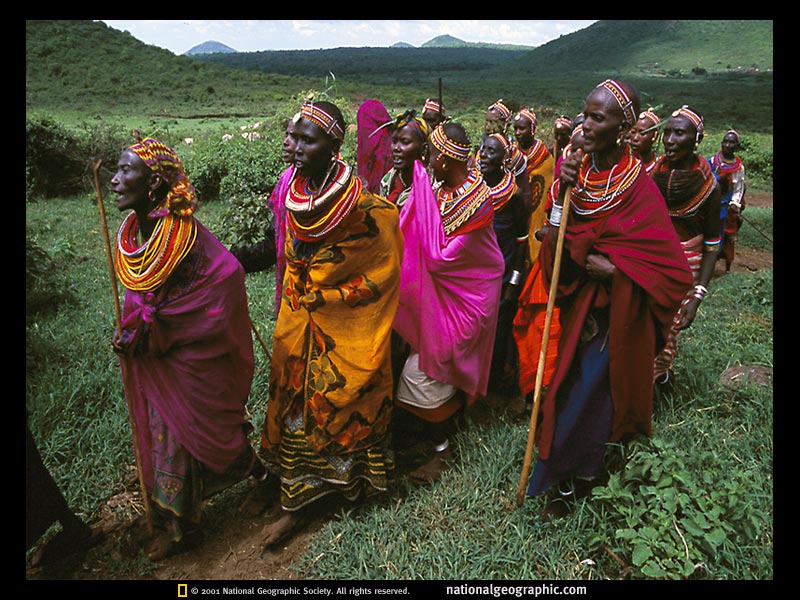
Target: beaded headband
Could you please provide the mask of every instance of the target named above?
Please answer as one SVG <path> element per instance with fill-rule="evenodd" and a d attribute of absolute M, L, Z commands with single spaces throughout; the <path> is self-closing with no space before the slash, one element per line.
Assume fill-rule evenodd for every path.
<path fill-rule="evenodd" d="M 527 108 L 522 108 L 518 113 L 516 118 L 518 119 L 521 117 L 527 118 L 531 123 L 531 131 L 534 132 L 537 125 L 537 118 L 534 112 Z"/>
<path fill-rule="evenodd" d="M 505 121 L 508 121 L 511 116 L 511 110 L 504 105 L 502 99 L 501 99 L 489 106 L 487 110 L 495 110 L 500 113 Z"/>
<path fill-rule="evenodd" d="M 333 136 L 343 142 L 345 135 L 341 124 L 331 115 L 317 105 L 310 102 L 306 102 L 301 107 L 299 115 L 316 124 L 328 134 Z"/>
<path fill-rule="evenodd" d="M 562 129 L 560 128 L 572 129 L 572 120 L 563 116 L 556 119 L 554 126 L 555 129 Z"/>
<path fill-rule="evenodd" d="M 740 141 L 740 135 L 736 130 L 730 129 L 724 135 L 733 134 L 736 138 L 738 144 Z"/>
<path fill-rule="evenodd" d="M 427 99 L 425 103 L 423 108 L 423 112 L 427 110 L 438 113 L 444 113 L 444 106 L 437 101 L 432 99 Z"/>
<path fill-rule="evenodd" d="M 500 133 L 495 133 L 487 137 L 493 138 L 499 141 L 503 148 L 505 152 L 505 156 L 508 156 L 510 147 L 510 143 L 508 139 Z"/>
<path fill-rule="evenodd" d="M 469 145 L 464 146 L 453 141 L 447 136 L 441 124 L 431 133 L 430 140 L 434 147 L 442 153 L 451 158 L 458 161 L 465 162 L 469 159 L 471 149 Z"/>
<path fill-rule="evenodd" d="M 682 116 L 690 120 L 696 128 L 698 135 L 704 131 L 704 119 L 698 114 L 686 105 L 685 105 L 672 113 L 672 117 L 677 117 Z"/>
<path fill-rule="evenodd" d="M 607 79 L 596 87 L 602 87 L 611 92 L 618 104 L 622 110 L 625 121 L 632 125 L 636 122 L 636 114 L 633 106 L 633 102 L 629 95 L 619 83 L 612 79 Z"/>
<path fill-rule="evenodd" d="M 150 138 L 146 138 L 129 147 L 146 165 L 149 169 L 163 178 L 170 188 L 163 202 L 151 215 L 156 216 L 163 216 L 167 211 L 182 217 L 190 215 L 197 209 L 197 202 L 194 188 L 185 172 L 182 162 L 173 149 L 160 141 Z"/>
<path fill-rule="evenodd" d="M 646 119 L 650 121 L 654 126 L 658 126 L 660 124 L 661 120 L 657 114 L 651 109 L 647 109 L 639 114 L 639 120 Z"/>

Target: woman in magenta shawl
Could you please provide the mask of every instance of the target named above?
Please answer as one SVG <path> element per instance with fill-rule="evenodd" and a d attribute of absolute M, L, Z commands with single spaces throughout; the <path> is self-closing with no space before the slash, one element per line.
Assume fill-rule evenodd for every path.
<path fill-rule="evenodd" d="M 134 418 L 139 467 L 152 510 L 154 524 L 161 530 L 148 547 L 149 557 L 155 561 L 186 548 L 188 536 L 200 521 L 202 500 L 252 474 L 259 479 L 266 473 L 247 438 L 252 428 L 246 418 L 245 407 L 252 381 L 254 360 L 243 268 L 228 250 L 193 216 L 196 206 L 194 191 L 174 150 L 155 140 L 145 139 L 122 152 L 111 186 L 117 197 L 117 209 L 128 212 L 118 230 L 114 269 L 126 290 L 121 327 L 113 346 L 120 356 L 125 392 Z"/>
<path fill-rule="evenodd" d="M 497 319 L 504 262 L 492 225 L 494 214 L 490 191 L 479 170 L 468 168 L 470 145 L 462 126 L 452 121 L 437 127 L 431 135 L 429 163 L 439 184 L 435 193 L 426 170 L 420 161 L 415 162 L 412 189 L 400 215 L 400 228 L 404 237 L 404 252 L 401 275 L 399 304 L 393 327 L 413 350 L 401 374 L 397 394 L 397 405 L 427 422 L 436 453 L 430 461 L 410 474 L 412 478 L 427 481 L 437 478 L 451 456 L 448 438 L 448 426 L 453 416 L 465 403 L 469 404 L 487 391 Z"/>
<path fill-rule="evenodd" d="M 603 475 L 606 444 L 619 441 L 630 434 L 650 435 L 653 391 L 653 359 L 664 344 L 673 317 L 692 281 L 692 274 L 658 189 L 622 140 L 638 115 L 638 93 L 626 83 L 608 80 L 597 86 L 587 97 L 583 127 L 583 147 L 563 160 L 560 175 L 560 204 L 554 204 L 547 235 L 539 253 L 546 282 L 550 287 L 558 227 L 567 226 L 557 297 L 560 308 L 561 333 L 556 370 L 543 401 L 538 439 L 538 458 L 527 493 L 531 497 L 555 488 L 544 514 L 565 515 L 565 500 L 586 493 Z M 569 222 L 562 224 L 560 217 L 567 185 L 571 189 Z"/>
<path fill-rule="evenodd" d="M 391 145 L 392 141 L 391 130 L 387 127 L 394 122 L 382 103 L 376 100 L 366 100 L 359 108 L 357 115 L 357 172 L 363 181 L 367 190 L 379 195 L 382 177 L 392 168 L 392 158 Z"/>

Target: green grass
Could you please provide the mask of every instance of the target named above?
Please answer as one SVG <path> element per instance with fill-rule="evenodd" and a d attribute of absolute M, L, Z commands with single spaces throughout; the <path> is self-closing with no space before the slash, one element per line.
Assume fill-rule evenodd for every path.
<path fill-rule="evenodd" d="M 520 508 L 515 503 L 527 435 L 527 421 L 515 419 L 503 404 L 493 408 L 489 423 L 468 422 L 457 435 L 458 461 L 439 483 L 427 488 L 410 487 L 400 478 L 386 497 L 355 510 L 338 512 L 312 539 L 310 550 L 297 567 L 299 576 L 324 579 L 588 579 L 644 578 L 773 579 L 773 429 L 772 389 L 750 385 L 734 390 L 717 383 L 723 371 L 734 364 L 773 366 L 773 283 L 771 270 L 751 275 L 735 273 L 715 280 L 694 324 L 680 339 L 674 393 L 655 406 L 653 440 L 628 446 L 626 466 L 590 499 L 580 501 L 569 518 L 545 523 L 539 516 L 542 499 L 527 499 Z M 112 295 L 96 199 L 85 196 L 26 204 L 28 237 L 46 252 L 55 267 L 51 293 L 63 292 L 68 300 L 27 318 L 26 398 L 32 431 L 45 461 L 72 507 L 88 519 L 121 482 L 133 463 L 131 438 L 118 364 L 110 344 L 114 320 Z M 274 275 L 270 272 L 247 275 L 251 318 L 269 347 L 274 324 L 273 303 Z M 248 408 L 258 431 L 267 407 L 269 361 L 256 342 L 256 373 Z M 197 216 L 227 244 L 223 202 L 202 206 Z M 767 233 L 772 234 L 772 209 L 750 209 L 745 213 Z M 223 528 L 230 515 L 222 501 L 215 503 L 209 528 Z M 109 229 L 114 232 L 121 217 L 107 199 Z M 749 239 L 745 225 L 739 243 Z"/>

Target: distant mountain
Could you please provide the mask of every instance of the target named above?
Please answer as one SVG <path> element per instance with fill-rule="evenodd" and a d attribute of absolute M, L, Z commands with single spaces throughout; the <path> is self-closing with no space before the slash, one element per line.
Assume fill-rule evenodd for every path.
<path fill-rule="evenodd" d="M 414 48 L 415 46 L 406 42 L 397 42 L 390 47 L 395 48 Z"/>
<path fill-rule="evenodd" d="M 449 35 L 440 35 L 422 44 L 422 48 L 439 47 L 462 47 L 468 45 L 468 43 L 462 40 Z"/>
<path fill-rule="evenodd" d="M 531 50 L 534 46 L 507 44 L 500 44 L 480 42 L 467 42 L 453 36 L 447 35 L 440 35 L 422 44 L 421 48 L 476 48 L 506 50 Z"/>
<path fill-rule="evenodd" d="M 183 54 L 190 55 L 220 53 L 236 53 L 236 50 L 226 45 L 216 41 L 208 41 L 201 44 L 194 46 Z"/>

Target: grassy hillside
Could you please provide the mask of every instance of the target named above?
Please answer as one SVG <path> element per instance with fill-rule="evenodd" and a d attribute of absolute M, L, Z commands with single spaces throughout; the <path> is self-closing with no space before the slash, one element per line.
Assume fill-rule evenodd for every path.
<path fill-rule="evenodd" d="M 686 75 L 697 69 L 712 73 L 746 70 L 773 70 L 773 20 L 601 20 L 584 29 L 554 40 L 528 53 L 516 61 L 514 67 L 529 73 L 606 72 L 666 76 Z"/>
<path fill-rule="evenodd" d="M 546 120 L 559 113 L 574 114 L 580 111 L 587 92 L 605 75 L 625 75 L 641 88 L 644 103 L 667 110 L 688 102 L 705 114 L 708 123 L 761 132 L 772 132 L 772 72 L 772 36 L 772 21 L 601 21 L 528 52 L 481 47 L 413 48 L 343 48 L 328 50 L 280 51 L 181 56 L 141 43 L 128 34 L 94 21 L 28 21 L 26 47 L 26 105 L 29 111 L 49 111 L 106 117 L 144 115 L 157 119 L 164 116 L 263 115 L 307 89 L 323 89 L 333 73 L 336 96 L 350 98 L 355 107 L 366 98 L 380 98 L 387 106 L 402 108 L 418 106 L 437 91 L 439 78 L 443 81 L 445 102 L 455 116 L 478 119 L 488 104 L 501 97 L 522 105 L 533 105 Z"/>

